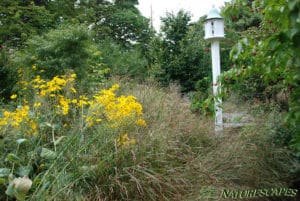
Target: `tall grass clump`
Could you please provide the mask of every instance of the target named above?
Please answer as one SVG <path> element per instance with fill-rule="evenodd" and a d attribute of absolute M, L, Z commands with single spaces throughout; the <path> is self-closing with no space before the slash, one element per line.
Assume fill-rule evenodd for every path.
<path fill-rule="evenodd" d="M 159 88 L 155 83 L 138 84 L 131 80 L 117 80 L 123 87 L 123 93 L 133 94 L 142 103 L 144 110 L 144 118 L 147 123 L 147 127 L 140 134 L 141 139 L 139 145 L 135 165 L 131 167 L 130 175 L 133 186 L 126 188 L 133 190 L 133 195 L 128 192 L 130 200 L 207 200 L 202 192 L 208 189 L 214 189 L 219 196 L 224 188 L 243 189 L 286 187 L 291 185 L 292 172 L 298 168 L 297 163 L 289 149 L 276 143 L 272 138 L 274 129 L 271 125 L 276 123 L 274 118 L 275 112 L 253 117 L 256 123 L 243 128 L 224 130 L 224 138 L 215 138 L 213 123 L 213 119 L 207 119 L 192 113 L 189 109 L 189 103 L 181 97 L 179 88 L 173 85 L 166 89 Z"/>

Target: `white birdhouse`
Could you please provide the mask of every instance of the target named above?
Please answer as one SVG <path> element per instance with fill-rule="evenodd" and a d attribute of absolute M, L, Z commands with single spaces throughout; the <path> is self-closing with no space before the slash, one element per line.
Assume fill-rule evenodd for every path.
<path fill-rule="evenodd" d="M 224 38 L 224 21 L 222 17 L 220 16 L 219 12 L 216 8 L 212 8 L 208 14 L 204 24 L 205 30 L 205 35 L 204 39 L 211 40 Z"/>

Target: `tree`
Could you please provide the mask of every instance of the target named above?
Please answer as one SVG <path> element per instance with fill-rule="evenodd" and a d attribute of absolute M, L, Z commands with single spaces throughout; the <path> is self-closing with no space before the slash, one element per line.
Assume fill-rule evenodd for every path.
<path fill-rule="evenodd" d="M 211 66 L 210 51 L 207 51 L 207 43 L 204 39 L 203 22 L 203 18 L 196 23 L 191 24 L 188 31 L 185 36 L 181 41 L 180 46 L 180 50 L 181 52 L 179 57 L 180 63 L 179 69 L 180 75 L 180 82 L 184 91 L 191 91 L 195 90 L 195 86 L 196 82 L 206 77 L 211 77 Z"/>
<path fill-rule="evenodd" d="M 161 28 L 162 34 L 163 35 L 162 48 L 161 66 L 164 71 L 161 78 L 164 83 L 168 83 L 172 81 L 180 81 L 182 73 L 181 68 L 180 56 L 181 52 L 181 46 L 180 44 L 186 35 L 188 31 L 189 27 L 189 22 L 191 18 L 190 15 L 182 10 L 181 10 L 175 15 L 172 13 L 167 13 L 166 17 L 160 18 L 163 24 Z"/>
<path fill-rule="evenodd" d="M 1 15 L 0 24 L 0 44 L 4 44 L 11 47 L 16 47 L 22 45 L 27 39 L 30 35 L 39 34 L 51 27 L 52 27 L 53 17 L 47 9 L 43 6 L 36 5 L 33 1 L 9 0 L 2 0 L 0 3 L 0 17 Z"/>
<path fill-rule="evenodd" d="M 115 41 L 124 46 L 130 46 L 134 43 L 148 43 L 150 30 L 149 27 L 149 20 L 141 15 L 137 8 L 134 6 L 139 2 L 135 1 L 127 1 L 123 0 L 121 1 L 117 1 L 113 4 L 108 2 L 95 4 L 95 15 L 92 21 L 94 25 L 94 29 L 96 33 L 96 37 L 99 41 L 108 37 L 113 38 Z"/>
<path fill-rule="evenodd" d="M 199 80 L 208 77 L 207 81 L 210 80 L 211 74 L 211 64 L 209 43 L 204 40 L 204 32 L 203 28 L 204 20 L 204 16 L 197 23 L 190 23 L 190 15 L 182 10 L 175 15 L 169 12 L 166 17 L 161 19 L 163 23 L 162 30 L 162 42 L 161 67 L 163 71 L 160 76 L 166 84 L 173 81 L 177 81 L 181 84 L 182 92 L 188 92 L 196 90 L 195 85 Z M 225 59 L 224 66 L 228 66 L 228 61 Z M 225 53 L 228 52 L 222 50 L 222 53 L 226 59 Z"/>

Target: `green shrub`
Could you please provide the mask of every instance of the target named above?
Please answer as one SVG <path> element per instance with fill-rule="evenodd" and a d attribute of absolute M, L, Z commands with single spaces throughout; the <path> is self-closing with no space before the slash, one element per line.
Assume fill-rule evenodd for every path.
<path fill-rule="evenodd" d="M 92 81 L 97 82 L 102 82 L 103 76 L 105 70 L 101 63 L 101 54 L 93 42 L 87 27 L 82 25 L 69 24 L 63 25 L 56 29 L 54 29 L 41 36 L 35 36 L 28 40 L 25 47 L 21 51 L 17 52 L 13 60 L 15 68 L 25 70 L 25 80 L 29 80 L 39 73 L 43 72 L 42 77 L 50 79 L 55 76 L 66 74 L 69 70 L 73 70 L 78 76 L 79 82 L 87 83 Z M 37 70 L 32 66 L 38 66 Z M 92 80 L 88 79 L 93 76 Z"/>
<path fill-rule="evenodd" d="M 214 115 L 214 98 L 212 94 L 211 82 L 212 82 L 210 78 L 208 76 L 197 82 L 196 83 L 195 88 L 195 92 L 191 93 L 191 107 L 192 111 L 199 112 L 207 116 L 210 116 Z"/>
<path fill-rule="evenodd" d="M 15 75 L 14 77 L 14 72 L 12 68 L 9 68 L 10 62 L 10 57 L 8 51 L 3 48 L 4 49 L 0 49 L 0 78 L 1 82 L 0 83 L 0 97 L 1 97 L 0 101 L 7 100 L 9 100 L 9 98 L 12 92 L 14 84 L 17 82 Z"/>
<path fill-rule="evenodd" d="M 142 55 L 141 51 L 138 46 L 134 46 L 130 48 L 125 48 L 115 42 L 111 39 L 107 38 L 107 39 L 100 41 L 101 56 L 103 57 L 103 61 L 104 65 L 110 68 L 110 74 L 113 75 L 134 77 L 136 79 L 141 79 L 141 80 L 145 79 L 148 75 L 147 62 L 146 58 Z"/>
<path fill-rule="evenodd" d="M 277 1 L 273 0 L 267 1 L 254 1 L 240 0 L 227 4 L 224 10 L 225 17 L 237 18 L 236 14 L 238 10 L 244 10 L 252 16 L 248 20 L 246 15 L 238 16 L 238 22 L 248 22 L 253 17 L 259 17 L 257 23 L 250 23 L 251 27 L 245 26 L 241 34 L 241 38 L 233 48 L 231 52 L 231 59 L 236 64 L 234 69 L 228 72 L 224 76 L 222 81 L 230 89 L 237 91 L 247 99 L 254 99 L 260 101 L 271 102 L 276 101 L 285 109 L 289 111 L 287 122 L 294 132 L 291 146 L 299 157 L 300 153 L 300 131 L 299 124 L 300 120 L 299 99 L 299 69 L 300 64 L 299 59 L 299 47 L 300 25 L 297 16 L 299 12 L 299 0 L 295 0 L 288 3 L 283 0 Z M 275 97 L 280 93 L 285 93 L 286 100 L 283 101 Z"/>

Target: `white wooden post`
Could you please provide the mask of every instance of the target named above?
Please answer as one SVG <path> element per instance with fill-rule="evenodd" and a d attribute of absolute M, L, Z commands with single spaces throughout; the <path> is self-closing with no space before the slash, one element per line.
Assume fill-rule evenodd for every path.
<path fill-rule="evenodd" d="M 218 98 L 219 93 L 221 89 L 220 87 L 220 83 L 217 82 L 217 79 L 220 74 L 221 74 L 220 57 L 220 48 L 219 41 L 217 40 L 213 40 L 211 43 L 211 49 L 212 67 L 213 87 L 213 94 L 215 98 L 214 108 L 215 110 L 215 132 L 217 133 L 223 130 L 223 125 L 222 110 L 221 106 L 222 102 L 222 99 Z"/>
<path fill-rule="evenodd" d="M 225 36 L 224 33 L 224 23 L 223 19 L 220 15 L 218 10 L 214 7 L 209 11 L 209 12 L 206 19 L 204 24 L 205 34 L 204 38 L 212 43 L 211 44 L 211 52 L 212 64 L 213 86 L 213 94 L 215 98 L 214 100 L 215 118 L 215 131 L 216 135 L 221 136 L 222 134 L 223 127 L 222 108 L 221 103 L 222 105 L 222 100 L 218 97 L 221 89 L 220 87 L 220 83 L 217 82 L 218 77 L 221 73 L 220 56 L 220 46 L 219 41 Z"/>

